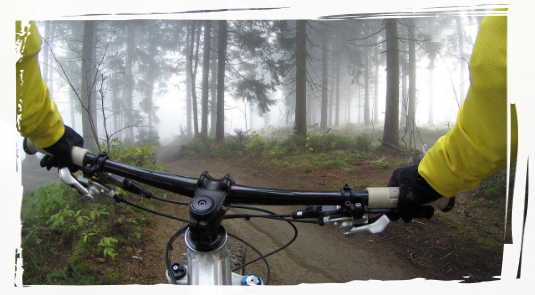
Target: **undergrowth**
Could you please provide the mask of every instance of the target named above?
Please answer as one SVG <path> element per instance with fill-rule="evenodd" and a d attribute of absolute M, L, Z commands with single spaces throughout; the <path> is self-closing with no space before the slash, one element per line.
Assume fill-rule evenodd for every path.
<path fill-rule="evenodd" d="M 222 158 L 256 158 L 261 157 L 270 159 L 278 165 L 291 167 L 297 169 L 307 170 L 314 167 L 333 169 L 351 170 L 353 166 L 364 158 L 372 158 L 374 149 L 371 136 L 366 133 L 355 135 L 337 134 L 328 131 L 324 132 L 316 130 L 311 132 L 305 137 L 301 137 L 290 134 L 286 136 L 244 131 L 236 128 L 235 135 L 229 136 L 222 142 L 216 142 L 212 139 L 202 139 L 196 138 L 179 148 L 179 155 L 183 157 L 196 156 Z"/>
<path fill-rule="evenodd" d="M 99 203 L 91 203 L 82 198 L 76 190 L 59 182 L 41 187 L 31 194 L 24 196 L 21 217 L 23 227 L 21 240 L 24 272 L 23 281 L 25 285 L 48 284 L 87 285 L 113 284 L 117 281 L 118 272 L 110 270 L 104 275 L 92 268 L 88 262 L 96 260 L 105 261 L 126 253 L 126 245 L 136 245 L 142 241 L 141 228 L 149 222 L 149 214 L 130 207 L 115 204 L 114 199 L 104 199 Z M 150 145 L 146 141 L 143 145 L 125 147 L 117 139 L 103 149 L 108 151 L 112 159 L 145 168 L 162 171 L 162 168 L 154 165 L 154 156 Z M 150 204 L 145 204 L 140 196 L 136 202 L 153 209 Z"/>
<path fill-rule="evenodd" d="M 481 188 L 474 194 L 473 198 L 481 197 L 484 200 L 479 204 L 468 203 L 469 206 L 481 205 L 486 208 L 490 209 L 493 217 L 505 220 L 511 220 L 521 232 L 535 233 L 535 196 L 533 192 L 527 191 L 519 191 L 507 186 L 505 177 L 503 171 L 499 170 L 497 173 L 481 182 Z"/>

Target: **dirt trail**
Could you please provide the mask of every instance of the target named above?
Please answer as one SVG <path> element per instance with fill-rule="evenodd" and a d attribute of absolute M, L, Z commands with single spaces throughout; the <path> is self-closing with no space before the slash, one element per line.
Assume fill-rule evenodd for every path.
<path fill-rule="evenodd" d="M 371 235 L 366 233 L 345 237 L 340 234 L 334 225 L 323 226 L 303 224 L 296 224 L 299 231 L 298 239 L 286 249 L 268 258 L 271 269 L 271 284 L 292 285 L 303 283 L 322 283 L 335 282 L 340 283 L 355 280 L 402 280 L 423 277 L 423 273 L 405 262 L 403 258 L 388 254 L 388 249 L 378 250 L 369 241 Z M 323 190 L 338 190 L 344 182 L 352 182 L 355 176 L 351 175 L 346 179 L 340 176 L 311 172 L 292 172 L 280 169 L 269 169 L 261 163 L 236 161 L 229 165 L 227 161 L 211 159 L 201 160 L 178 158 L 178 149 L 174 147 L 162 147 L 157 152 L 157 164 L 162 165 L 165 171 L 185 176 L 198 177 L 202 171 L 207 170 L 212 176 L 221 177 L 228 172 L 238 184 L 292 189 Z M 275 221 L 253 219 L 249 221 L 239 220 L 225 221 L 224 225 L 229 233 L 233 233 L 251 243 L 264 253 L 277 249 L 292 238 L 293 231 L 289 225 Z M 247 268 L 247 273 L 256 273 L 265 279 L 267 277 L 265 265 L 260 261 Z M 384 172 L 378 167 L 379 173 L 374 173 L 378 179 L 366 179 L 368 183 L 381 183 L 390 172 Z M 290 213 L 293 209 L 274 207 L 263 207 L 270 210 L 281 213 Z M 258 256 L 249 248 L 247 254 L 248 260 Z M 154 228 L 166 228 L 167 224 L 156 224 Z M 181 247 L 174 252 L 179 253 L 186 250 Z M 166 241 L 156 242 L 162 246 Z M 332 183 L 328 188 L 324 183 Z"/>

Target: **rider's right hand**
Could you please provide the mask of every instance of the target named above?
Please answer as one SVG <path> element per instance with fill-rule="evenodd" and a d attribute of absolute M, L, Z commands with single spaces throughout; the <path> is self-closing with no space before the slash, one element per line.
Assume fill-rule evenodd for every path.
<path fill-rule="evenodd" d="M 65 130 L 63 136 L 55 143 L 48 148 L 42 148 L 53 156 L 46 155 L 42 159 L 40 163 L 40 167 L 46 167 L 47 170 L 49 170 L 53 167 L 63 168 L 64 167 L 68 167 L 72 174 L 80 169 L 72 164 L 72 160 L 71 151 L 73 146 L 83 147 L 84 141 L 82 137 L 78 133 L 68 126 L 65 126 Z"/>
<path fill-rule="evenodd" d="M 435 209 L 431 206 L 424 205 L 443 197 L 431 187 L 427 182 L 418 172 L 418 165 L 397 168 L 393 173 L 388 185 L 390 187 L 399 187 L 399 197 L 396 210 L 400 218 L 402 218 L 405 222 L 409 222 L 414 218 L 425 218 L 430 219 L 433 215 Z"/>

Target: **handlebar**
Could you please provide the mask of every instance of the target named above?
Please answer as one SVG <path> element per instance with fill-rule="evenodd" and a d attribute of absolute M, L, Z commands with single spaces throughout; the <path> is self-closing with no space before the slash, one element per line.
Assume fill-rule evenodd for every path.
<path fill-rule="evenodd" d="M 396 208 L 399 194 L 398 187 L 369 188 L 365 190 L 353 192 L 354 197 L 340 195 L 341 191 L 296 191 L 239 185 L 233 184 L 230 188 L 227 199 L 232 204 L 271 205 L 338 205 L 343 204 L 347 201 L 352 202 L 355 197 L 362 198 L 369 208 Z M 158 188 L 189 197 L 193 197 L 198 184 L 198 179 L 162 172 L 145 169 L 112 160 L 108 158 L 103 159 L 86 149 L 75 146 L 72 149 L 72 163 L 80 167 L 85 167 L 117 175 L 147 184 Z M 26 138 L 23 144 L 24 151 L 29 154 L 41 153 L 49 154 Z M 89 163 L 98 163 L 99 167 L 87 167 Z"/>
<path fill-rule="evenodd" d="M 390 213 L 397 205 L 400 190 L 396 187 L 369 187 L 364 190 L 354 191 L 346 185 L 341 191 L 298 191 L 240 185 L 234 183 L 227 174 L 230 184 L 227 188 L 225 201 L 229 204 L 270 205 L 338 205 L 350 207 L 360 202 L 370 213 Z M 193 198 L 200 184 L 200 179 L 145 169 L 112 160 L 104 154 L 95 155 L 86 149 L 75 146 L 72 149 L 72 162 L 90 174 L 97 172 L 105 172 L 120 176 L 171 192 Z M 450 198 L 443 198 L 428 204 L 444 211 L 450 210 L 453 205 Z M 35 154 L 36 152 L 47 153 L 25 137 L 23 144 L 24 151 L 29 154 Z M 61 179 L 67 178 L 66 183 L 76 188 L 84 195 L 88 195 L 87 191 L 83 191 L 65 172 L 59 174 Z M 213 178 L 205 172 L 201 177 L 206 177 L 213 182 L 223 180 Z"/>

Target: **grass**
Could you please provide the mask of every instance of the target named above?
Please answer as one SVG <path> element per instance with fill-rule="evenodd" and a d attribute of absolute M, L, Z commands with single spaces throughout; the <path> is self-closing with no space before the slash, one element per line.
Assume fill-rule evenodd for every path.
<path fill-rule="evenodd" d="M 258 133 L 246 134 L 240 131 L 234 136 L 229 136 L 222 142 L 216 142 L 212 139 L 194 139 L 188 144 L 180 147 L 179 155 L 183 157 L 195 156 L 225 158 L 255 158 L 262 157 L 271 160 L 274 165 L 303 171 L 307 171 L 315 167 L 323 169 L 336 169 L 350 172 L 356 164 L 364 159 L 371 159 L 375 157 L 372 142 L 372 137 L 366 133 L 346 135 L 341 135 L 331 131 L 323 132 L 314 129 L 307 137 L 299 137 L 291 135 L 283 137 L 278 134 L 274 137 Z"/>

